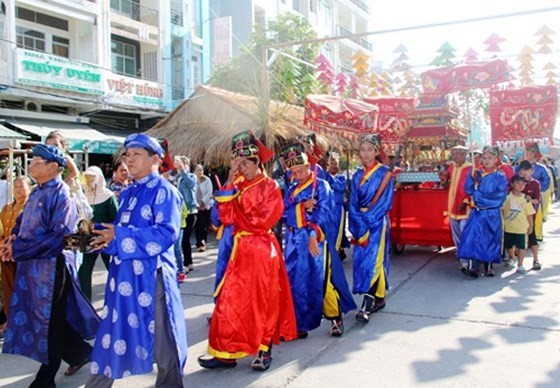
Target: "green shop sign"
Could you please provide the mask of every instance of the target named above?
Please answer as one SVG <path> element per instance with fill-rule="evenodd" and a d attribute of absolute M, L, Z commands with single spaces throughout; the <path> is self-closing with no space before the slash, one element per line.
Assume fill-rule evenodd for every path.
<path fill-rule="evenodd" d="M 67 139 L 69 150 L 71 152 L 84 152 L 98 154 L 113 155 L 122 147 L 122 143 L 114 140 L 99 140 L 93 141 L 85 140 Z"/>
<path fill-rule="evenodd" d="M 18 48 L 16 52 L 16 82 L 22 84 L 44 87 L 93 95 L 103 95 L 104 93 L 102 70 L 95 66 L 44 53 Z"/>

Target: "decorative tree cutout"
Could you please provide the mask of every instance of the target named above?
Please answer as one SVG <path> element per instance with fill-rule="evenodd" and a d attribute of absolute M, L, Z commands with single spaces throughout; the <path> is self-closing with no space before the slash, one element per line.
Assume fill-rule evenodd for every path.
<path fill-rule="evenodd" d="M 315 62 L 317 65 L 316 72 L 318 73 L 317 78 L 320 84 L 320 90 L 322 93 L 331 94 L 334 80 L 334 69 L 329 59 L 325 55 L 321 54 L 316 58 Z"/>
<path fill-rule="evenodd" d="M 441 54 L 432 60 L 431 65 L 440 66 L 446 66 L 455 63 L 451 60 L 457 57 L 454 54 L 455 49 L 448 42 L 444 42 L 444 44 L 436 51 Z"/>
<path fill-rule="evenodd" d="M 361 85 L 360 80 L 357 75 L 353 75 L 350 79 L 350 89 L 351 97 L 357 99 L 361 97 L 360 93 L 361 89 Z"/>
<path fill-rule="evenodd" d="M 371 89 L 370 94 L 371 97 L 377 97 L 391 95 L 390 84 L 384 77 L 384 76 L 377 73 L 372 73 L 370 76 L 370 83 L 369 85 Z"/>
<path fill-rule="evenodd" d="M 406 69 L 403 74 L 403 83 L 399 91 L 399 95 L 403 97 L 416 97 L 422 95 L 421 82 L 420 77 L 411 69 Z"/>
<path fill-rule="evenodd" d="M 533 66 L 532 62 L 534 59 L 532 55 L 534 51 L 531 47 L 525 46 L 521 51 L 518 56 L 518 60 L 520 63 L 519 72 L 521 85 L 532 85 L 533 83 L 532 77 L 533 73 Z"/>
<path fill-rule="evenodd" d="M 498 46 L 506 40 L 495 33 L 492 33 L 484 42 L 485 45 L 487 45 L 485 51 L 495 55 L 491 57 L 496 57 L 498 53 L 502 51 L 502 49 Z"/>
<path fill-rule="evenodd" d="M 546 71 L 545 77 L 547 78 L 546 85 L 555 85 L 559 82 L 557 80 L 558 74 L 554 70 L 558 67 L 557 66 L 550 62 L 545 65 L 543 69 Z"/>
<path fill-rule="evenodd" d="M 554 43 L 550 36 L 556 33 L 551 29 L 548 26 L 544 25 L 534 34 L 537 36 L 541 36 L 537 43 L 537 44 L 542 46 L 537 50 L 537 53 L 544 54 L 548 54 L 554 52 L 550 47 L 551 44 Z"/>
<path fill-rule="evenodd" d="M 399 46 L 397 46 L 393 52 L 398 54 L 397 58 L 395 59 L 391 65 L 391 70 L 394 71 L 403 71 L 410 68 L 411 66 L 405 62 L 409 59 L 408 55 L 405 53 L 409 51 L 408 50 L 403 44 L 399 44 Z"/>
<path fill-rule="evenodd" d="M 369 57 L 363 50 L 358 50 L 352 57 L 353 67 L 355 74 L 359 79 L 363 79 L 368 73 L 369 67 Z"/>
<path fill-rule="evenodd" d="M 349 77 L 345 73 L 341 72 L 336 75 L 335 80 L 335 89 L 336 93 L 340 96 L 344 96 L 346 93 L 347 87 L 349 83 Z"/>
<path fill-rule="evenodd" d="M 292 61 L 286 61 L 282 68 L 280 75 L 281 84 L 286 88 L 281 92 L 282 100 L 287 102 L 291 104 L 295 104 L 297 99 L 297 92 L 299 85 L 301 76 L 301 72 L 299 68 L 299 63 Z"/>
<path fill-rule="evenodd" d="M 475 51 L 472 47 L 468 49 L 463 56 L 465 58 L 465 62 L 469 63 L 478 61 L 478 53 L 479 52 Z"/>

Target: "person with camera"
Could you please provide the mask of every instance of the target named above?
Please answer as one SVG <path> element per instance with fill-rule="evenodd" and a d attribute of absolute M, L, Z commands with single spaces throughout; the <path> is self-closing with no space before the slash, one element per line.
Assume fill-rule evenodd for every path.
<path fill-rule="evenodd" d="M 12 296 L 8 325 L 3 348 L 4 353 L 23 355 L 39 362 L 41 366 L 30 387 L 55 387 L 55 377 L 62 360 L 79 368 L 88 363 L 92 349 L 86 340 L 95 337 L 99 319 L 92 306 L 79 290 L 77 284 L 68 267 L 74 265 L 72 252 L 63 250 L 65 236 L 73 232 L 77 223 L 77 209 L 70 197 L 68 186 L 60 178 L 66 164 L 66 157 L 57 147 L 40 144 L 33 148 L 29 172 L 38 185 L 31 193 L 21 216 L 17 219 L 9 241 L 1 247 L 0 257 L 13 259 L 17 264 L 15 287 Z"/>

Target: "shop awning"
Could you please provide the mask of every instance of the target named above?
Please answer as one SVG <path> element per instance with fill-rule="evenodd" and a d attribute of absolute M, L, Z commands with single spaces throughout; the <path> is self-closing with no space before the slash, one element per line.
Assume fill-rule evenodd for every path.
<path fill-rule="evenodd" d="M 23 140 L 28 138 L 28 137 L 15 131 L 11 130 L 0 124 L 0 139 L 16 139 Z"/>
<path fill-rule="evenodd" d="M 32 135 L 39 136 L 41 141 L 45 141 L 49 133 L 55 130 L 60 131 L 65 137 L 68 143 L 69 152 L 81 152 L 86 151 L 90 153 L 113 154 L 122 144 L 121 138 L 113 136 L 108 136 L 84 124 L 78 123 L 47 121 L 40 121 L 19 119 L 16 121 L 14 120 L 9 123 L 19 129 Z"/>

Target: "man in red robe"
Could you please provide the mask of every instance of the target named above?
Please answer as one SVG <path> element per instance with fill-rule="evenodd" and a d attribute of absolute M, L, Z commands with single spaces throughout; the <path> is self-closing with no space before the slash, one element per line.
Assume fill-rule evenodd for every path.
<path fill-rule="evenodd" d="M 467 205 L 469 201 L 469 197 L 465 191 L 465 182 L 471 170 L 472 165 L 466 161 L 468 149 L 464 146 L 458 145 L 451 149 L 452 162 L 447 171 L 449 179 L 448 204 L 448 213 L 452 237 L 456 247 L 459 247 L 462 232 L 468 217 L 468 209 Z M 460 259 L 460 268 L 466 266 L 468 262 L 462 262 Z"/>
<path fill-rule="evenodd" d="M 212 358 L 199 357 L 198 362 L 202 367 L 210 369 L 235 367 L 238 359 L 250 354 L 257 355 L 250 366 L 256 371 L 265 371 L 271 366 L 271 343 L 278 343 L 280 336 L 285 340 L 295 339 L 297 335 L 294 307 L 288 278 L 280 247 L 272 229 L 282 216 L 284 208 L 281 191 L 277 183 L 266 175 L 261 167 L 273 154 L 256 139 L 250 130 L 233 136 L 232 167 L 225 185 L 215 194 L 221 223 L 233 225 L 234 244 L 224 277 L 215 290 L 216 304 L 210 324 L 208 350 Z M 242 175 L 244 179 L 235 184 L 237 176 Z"/>

